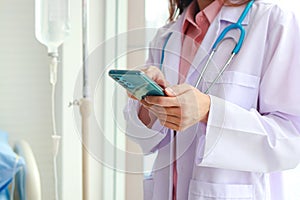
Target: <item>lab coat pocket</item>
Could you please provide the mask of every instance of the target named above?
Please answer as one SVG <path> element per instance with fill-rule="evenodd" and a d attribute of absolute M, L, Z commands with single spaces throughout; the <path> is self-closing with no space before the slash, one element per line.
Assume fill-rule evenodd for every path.
<path fill-rule="evenodd" d="M 188 200 L 253 200 L 253 186 L 251 185 L 229 184 L 219 184 L 202 182 L 194 180 L 190 181 L 189 189 Z"/>
<path fill-rule="evenodd" d="M 143 199 L 146 200 L 151 200 L 153 199 L 154 181 L 153 179 L 145 179 L 143 183 L 144 197 Z"/>
<path fill-rule="evenodd" d="M 234 71 L 225 71 L 221 77 L 209 91 L 209 94 L 222 98 L 230 102 L 240 106 L 246 109 L 250 109 L 251 108 L 256 107 L 257 103 L 258 96 L 258 92 L 260 77 L 240 72 Z M 208 74 L 205 79 L 203 86 L 202 91 L 205 91 L 212 83 L 217 75 L 213 73 L 214 74 Z"/>

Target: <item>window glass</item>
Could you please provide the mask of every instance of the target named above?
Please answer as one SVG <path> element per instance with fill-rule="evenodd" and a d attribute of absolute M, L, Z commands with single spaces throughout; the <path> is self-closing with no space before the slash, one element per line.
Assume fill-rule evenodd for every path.
<path fill-rule="evenodd" d="M 168 12 L 168 0 L 145 0 L 145 25 L 147 29 L 146 34 L 146 44 L 148 44 L 152 39 L 153 38 L 156 31 L 154 30 L 167 24 L 169 10 Z"/>
<path fill-rule="evenodd" d="M 168 0 L 145 0 L 145 13 L 146 23 L 146 27 L 160 27 L 167 23 L 168 15 Z"/>

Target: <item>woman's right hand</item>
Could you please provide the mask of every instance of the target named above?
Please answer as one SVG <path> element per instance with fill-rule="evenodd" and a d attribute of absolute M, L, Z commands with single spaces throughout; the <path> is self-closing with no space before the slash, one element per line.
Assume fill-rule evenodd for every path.
<path fill-rule="evenodd" d="M 166 88 L 168 84 L 162 72 L 158 67 L 154 66 L 150 66 L 146 68 L 141 70 L 142 71 L 151 79 L 154 81 L 163 88 Z"/>
<path fill-rule="evenodd" d="M 140 70 L 142 71 L 151 79 L 154 81 L 163 88 L 166 88 L 168 84 L 163 74 L 159 69 L 159 68 L 154 66 L 150 66 L 148 67 Z M 138 115 L 140 120 L 149 128 L 151 128 L 154 122 L 156 121 L 157 117 L 151 112 L 146 108 L 149 105 L 143 100 L 140 101 L 142 105 L 140 108 L 139 113 Z M 131 99 L 137 100 L 131 93 L 127 92 L 128 97 L 133 98 Z"/>
<path fill-rule="evenodd" d="M 148 67 L 140 70 L 142 71 L 151 79 L 154 81 L 163 88 L 163 89 L 167 87 L 168 85 L 167 81 L 166 81 L 164 76 L 162 72 L 160 71 L 158 67 L 154 66 L 150 66 Z M 128 97 L 133 99 L 136 100 L 137 100 L 131 93 L 127 92 Z"/>

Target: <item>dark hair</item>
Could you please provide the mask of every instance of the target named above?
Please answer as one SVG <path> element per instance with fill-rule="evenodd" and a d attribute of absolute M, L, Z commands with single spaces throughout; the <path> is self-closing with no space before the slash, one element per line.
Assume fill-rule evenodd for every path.
<path fill-rule="evenodd" d="M 174 20 L 178 14 L 180 15 L 184 10 L 184 9 L 188 7 L 189 5 L 193 0 L 169 0 L 169 21 L 174 21 Z M 232 2 L 232 0 L 224 0 L 224 4 L 228 6 L 239 6 L 244 4 L 250 1 L 251 0 L 240 0 Z M 177 13 L 178 12 L 180 13 Z"/>

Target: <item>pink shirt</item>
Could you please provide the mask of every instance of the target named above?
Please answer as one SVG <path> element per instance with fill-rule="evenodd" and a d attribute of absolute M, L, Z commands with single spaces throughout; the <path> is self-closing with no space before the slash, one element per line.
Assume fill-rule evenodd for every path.
<path fill-rule="evenodd" d="M 185 82 L 185 79 L 189 70 L 190 66 L 199 47 L 210 25 L 220 10 L 223 4 L 223 0 L 215 0 L 203 10 L 199 12 L 199 8 L 196 0 L 191 3 L 187 9 L 187 11 L 183 21 L 182 30 L 183 37 L 181 54 L 181 58 L 179 68 L 179 83 Z"/>

